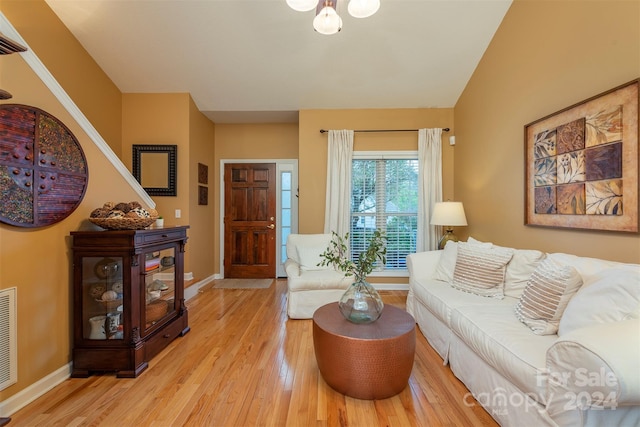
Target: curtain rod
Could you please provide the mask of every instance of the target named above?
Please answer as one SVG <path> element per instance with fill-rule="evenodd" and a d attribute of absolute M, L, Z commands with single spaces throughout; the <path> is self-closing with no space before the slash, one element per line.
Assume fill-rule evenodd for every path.
<path fill-rule="evenodd" d="M 420 129 L 378 129 L 380 130 L 374 129 L 376 130 L 354 130 L 354 132 L 367 133 L 388 132 L 416 132 Z M 320 129 L 320 133 L 325 133 L 329 131 L 330 130 Z M 447 132 L 451 129 L 449 128 L 443 128 L 442 131 Z"/>

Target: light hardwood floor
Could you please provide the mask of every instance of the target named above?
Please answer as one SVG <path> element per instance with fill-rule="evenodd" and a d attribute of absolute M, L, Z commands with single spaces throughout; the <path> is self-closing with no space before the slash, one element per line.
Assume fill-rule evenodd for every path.
<path fill-rule="evenodd" d="M 454 376 L 428 344 L 422 334 L 418 331 L 415 362 L 408 387 L 398 395 L 388 399 L 371 401 L 353 399 L 333 391 L 319 375 L 314 355 L 311 320 L 289 320 L 286 315 L 286 280 L 276 280 L 269 289 L 235 290 L 206 288 L 187 303 L 191 330 L 185 337 L 179 338 L 149 363 L 149 368 L 136 379 L 118 379 L 112 374 L 95 375 L 85 379 L 69 379 L 12 416 L 11 426 L 256 426 L 495 426 L 493 419 L 469 397 L 467 389 Z M 388 291 L 382 293 L 385 303 L 405 308 L 406 291 Z"/>

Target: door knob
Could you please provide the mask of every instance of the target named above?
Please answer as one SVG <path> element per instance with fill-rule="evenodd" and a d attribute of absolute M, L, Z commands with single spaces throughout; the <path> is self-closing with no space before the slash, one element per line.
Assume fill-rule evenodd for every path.
<path fill-rule="evenodd" d="M 275 228 L 275 225 L 273 224 L 271 224 L 267 226 L 268 228 L 273 229 Z"/>

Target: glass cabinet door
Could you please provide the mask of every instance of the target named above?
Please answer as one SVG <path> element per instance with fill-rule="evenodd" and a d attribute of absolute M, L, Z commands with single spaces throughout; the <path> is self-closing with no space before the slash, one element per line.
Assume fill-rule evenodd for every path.
<path fill-rule="evenodd" d="M 151 252 L 144 253 L 144 296 L 145 308 L 143 312 L 143 329 L 145 333 L 152 329 L 156 324 L 162 323 L 163 319 L 173 316 L 176 312 L 175 289 L 176 272 L 175 265 L 175 248 L 171 247 L 160 250 Z"/>
<path fill-rule="evenodd" d="M 123 335 L 123 262 L 122 257 L 82 257 L 82 338 L 90 340 L 123 340 Z"/>

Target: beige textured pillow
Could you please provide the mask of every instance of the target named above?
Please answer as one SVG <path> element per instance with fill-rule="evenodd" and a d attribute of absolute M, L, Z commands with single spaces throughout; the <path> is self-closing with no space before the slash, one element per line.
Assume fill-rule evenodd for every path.
<path fill-rule="evenodd" d="M 529 327 L 537 335 L 548 335 L 555 334 L 558 330 L 559 323 L 563 313 L 570 299 L 578 290 L 582 284 L 582 279 L 576 269 L 568 265 L 560 265 L 549 259 L 544 259 L 533 273 L 518 303 L 515 307 L 515 313 L 518 319 Z"/>
<path fill-rule="evenodd" d="M 446 244 L 435 272 L 434 271 L 433 279 L 444 281 L 448 283 L 453 283 L 453 277 L 457 256 L 458 242 L 448 241 Z M 481 246 L 485 248 L 491 248 L 493 244 L 480 242 L 469 236 L 468 244 L 472 244 Z"/>
<path fill-rule="evenodd" d="M 519 298 L 522 294 L 531 275 L 540 262 L 546 257 L 546 254 L 538 250 L 514 249 L 514 254 L 506 269 L 505 276 L 504 295 L 512 297 Z M 468 242 L 478 244 L 484 243 L 469 236 Z M 496 245 L 494 247 L 500 247 Z"/>
<path fill-rule="evenodd" d="M 496 247 L 488 247 L 480 245 L 467 243 L 459 243 L 456 263 L 453 276 L 452 287 L 464 291 L 487 297 L 492 297 L 502 299 L 504 296 L 504 283 L 506 266 L 513 256 L 513 250 L 508 248 Z"/>

